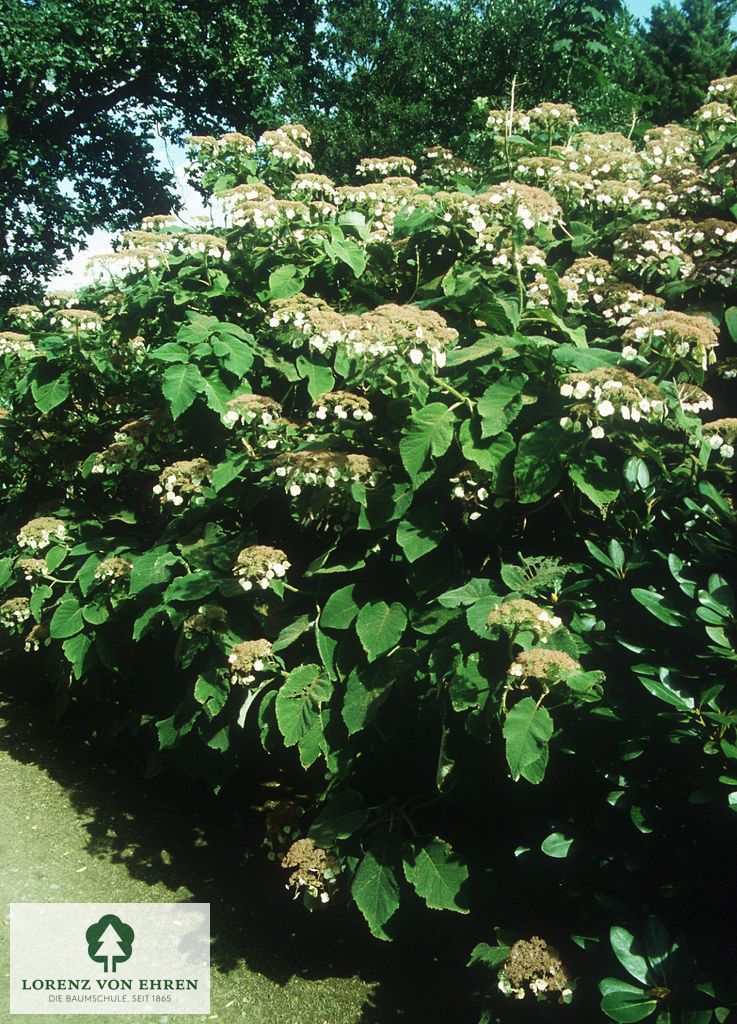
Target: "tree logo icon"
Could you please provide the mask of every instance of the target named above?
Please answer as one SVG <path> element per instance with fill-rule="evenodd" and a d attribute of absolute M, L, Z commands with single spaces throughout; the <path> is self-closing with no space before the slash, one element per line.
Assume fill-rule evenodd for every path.
<path fill-rule="evenodd" d="M 117 964 L 125 962 L 131 957 L 134 938 L 134 931 L 129 925 L 121 921 L 117 916 L 109 914 L 103 916 L 94 924 L 89 927 L 86 932 L 86 939 L 88 946 L 88 954 L 91 960 L 98 963 L 103 963 L 105 972 L 115 973 Z"/>

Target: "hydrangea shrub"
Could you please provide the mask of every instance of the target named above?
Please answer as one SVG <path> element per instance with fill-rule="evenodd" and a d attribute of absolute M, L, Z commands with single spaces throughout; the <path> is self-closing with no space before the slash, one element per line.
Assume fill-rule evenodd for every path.
<path fill-rule="evenodd" d="M 692 124 L 657 127 L 640 139 L 583 131 L 569 105 L 486 111 L 479 166 L 435 146 L 420 167 L 401 155 L 360 160 L 357 185 L 338 185 L 314 170 L 307 128 L 289 124 L 255 141 L 236 133 L 191 139 L 191 178 L 212 204 L 209 222 L 186 227 L 167 214 L 148 218 L 98 263 L 96 286 L 6 311 L 0 333 L 0 622 L 3 647 L 26 655 L 56 686 L 59 702 L 88 693 L 111 728 L 149 737 L 153 761 L 171 761 L 215 783 L 268 757 L 287 767 L 308 797 L 266 826 L 270 856 L 290 872 L 287 886 L 313 906 L 352 898 L 377 939 L 401 934 L 415 909 L 468 915 L 467 946 L 497 929 L 497 945 L 477 944 L 471 961 L 492 968 L 495 998 L 595 1002 L 597 979 L 618 961 L 641 983 L 602 981 L 603 1011 L 614 1020 L 723 1021 L 728 1009 L 712 920 L 723 904 L 692 878 L 700 859 L 718 871 L 737 808 L 734 449 L 737 310 L 728 303 L 737 274 L 737 83 L 717 82 Z M 658 972 L 677 945 L 683 960 L 667 984 Z M 674 945 L 660 918 L 689 939 Z"/>

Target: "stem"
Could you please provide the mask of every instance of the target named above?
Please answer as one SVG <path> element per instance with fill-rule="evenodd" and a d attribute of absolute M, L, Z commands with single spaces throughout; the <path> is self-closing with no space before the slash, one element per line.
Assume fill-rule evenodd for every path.
<path fill-rule="evenodd" d="M 470 409 L 474 408 L 475 404 L 472 399 L 468 398 L 438 377 L 434 376 L 430 378 L 435 384 L 458 399 L 459 399 L 459 403 L 467 404 Z M 453 409 L 457 408 L 457 404 L 450 408 Z"/>

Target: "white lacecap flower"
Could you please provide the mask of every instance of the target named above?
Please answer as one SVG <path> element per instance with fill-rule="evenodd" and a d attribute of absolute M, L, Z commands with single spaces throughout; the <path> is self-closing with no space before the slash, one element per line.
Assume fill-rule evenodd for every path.
<path fill-rule="evenodd" d="M 605 432 L 603 428 L 599 424 L 591 429 L 591 434 L 592 438 L 596 439 L 600 439 L 605 436 Z"/>

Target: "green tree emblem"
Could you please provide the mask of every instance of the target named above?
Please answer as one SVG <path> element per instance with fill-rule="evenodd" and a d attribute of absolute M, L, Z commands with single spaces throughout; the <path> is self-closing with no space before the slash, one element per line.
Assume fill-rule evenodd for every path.
<path fill-rule="evenodd" d="M 123 922 L 116 915 L 104 915 L 94 924 L 89 927 L 86 932 L 86 938 L 88 945 L 88 955 L 93 961 L 104 964 L 104 972 L 116 972 L 117 963 L 125 962 L 130 958 L 135 934 L 132 928 Z"/>

